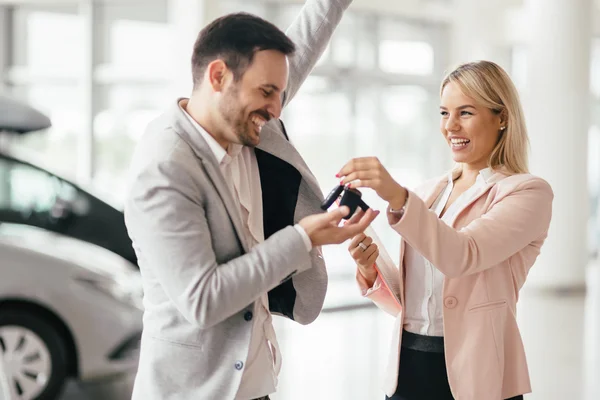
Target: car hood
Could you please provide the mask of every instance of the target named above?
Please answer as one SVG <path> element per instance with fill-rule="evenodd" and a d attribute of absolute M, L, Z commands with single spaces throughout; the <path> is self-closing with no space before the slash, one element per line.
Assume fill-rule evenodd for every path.
<path fill-rule="evenodd" d="M 0 226 L 0 242 L 15 247 L 21 248 L 52 258 L 64 261 L 82 268 L 89 273 L 102 276 L 120 282 L 135 280 L 139 280 L 139 272 L 133 264 L 116 254 L 93 244 L 65 236 L 39 228 L 26 225 L 3 223 Z"/>

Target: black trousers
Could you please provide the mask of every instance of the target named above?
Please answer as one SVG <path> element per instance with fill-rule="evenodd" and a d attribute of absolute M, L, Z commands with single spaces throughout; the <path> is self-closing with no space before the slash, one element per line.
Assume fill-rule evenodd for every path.
<path fill-rule="evenodd" d="M 402 347 L 401 352 L 401 360 L 398 381 L 398 387 L 395 394 L 391 398 L 386 396 L 387 400 L 454 400 L 450 388 L 448 381 L 444 353 L 420 351 Z M 523 400 L 523 396 L 521 395 L 506 400 Z"/>

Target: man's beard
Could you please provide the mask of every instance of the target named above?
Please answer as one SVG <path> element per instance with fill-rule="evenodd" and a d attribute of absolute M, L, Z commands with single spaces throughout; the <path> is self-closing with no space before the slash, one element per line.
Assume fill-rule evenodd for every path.
<path fill-rule="evenodd" d="M 219 105 L 219 110 L 224 120 L 233 131 L 235 135 L 238 139 L 239 143 L 245 146 L 254 147 L 258 144 L 253 139 L 253 133 L 251 130 L 249 123 L 249 119 L 245 117 L 244 108 L 243 108 L 239 99 L 239 89 L 237 86 L 233 86 L 228 89 Z"/>

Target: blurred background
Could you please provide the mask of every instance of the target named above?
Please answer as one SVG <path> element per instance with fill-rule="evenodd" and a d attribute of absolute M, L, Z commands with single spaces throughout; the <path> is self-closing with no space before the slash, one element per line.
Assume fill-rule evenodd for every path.
<path fill-rule="evenodd" d="M 66 383 L 60 399 L 128 399 L 130 394 L 141 324 L 139 276 L 122 221 L 122 204 L 131 154 L 147 124 L 177 98 L 191 94 L 190 58 L 193 41 L 204 24 L 228 12 L 245 11 L 260 15 L 285 30 L 303 5 L 299 0 L 0 0 L 0 95 L 36 109 L 50 120 L 0 105 L 0 116 L 25 115 L 27 121 L 40 120 L 39 126 L 0 126 L 0 153 L 0 346 L 9 398 L 33 399 L 45 390 Z M 600 277 L 598 259 L 600 240 L 600 0 L 354 0 L 323 57 L 283 115 L 290 138 L 314 172 L 326 194 L 337 182 L 334 175 L 350 157 L 377 155 L 401 184 L 412 187 L 447 170 L 452 164 L 438 127 L 439 84 L 445 73 L 458 63 L 482 59 L 496 61 L 513 77 L 523 101 L 531 139 L 531 171 L 549 181 L 555 192 L 554 215 L 548 239 L 522 293 L 518 314 L 530 366 L 533 388 L 528 400 L 600 399 Z M 326 248 L 330 285 L 323 314 L 314 324 L 305 327 L 277 319 L 276 327 L 284 358 L 276 400 L 325 399 L 382 399 L 381 381 L 393 321 L 360 297 L 354 281 L 353 263 L 343 246 Z M 398 237 L 381 217 L 373 225 L 397 262 Z M 377 209 L 385 206 L 368 192 L 366 202 Z M 61 370 L 58 381 L 51 371 Z"/>

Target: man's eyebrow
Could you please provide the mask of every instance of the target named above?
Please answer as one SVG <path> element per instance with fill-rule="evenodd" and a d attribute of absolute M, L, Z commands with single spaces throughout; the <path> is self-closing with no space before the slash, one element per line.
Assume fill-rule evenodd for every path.
<path fill-rule="evenodd" d="M 277 92 L 279 92 L 282 90 L 279 87 L 273 84 L 265 84 L 260 86 L 263 88 L 269 88 Z"/>

